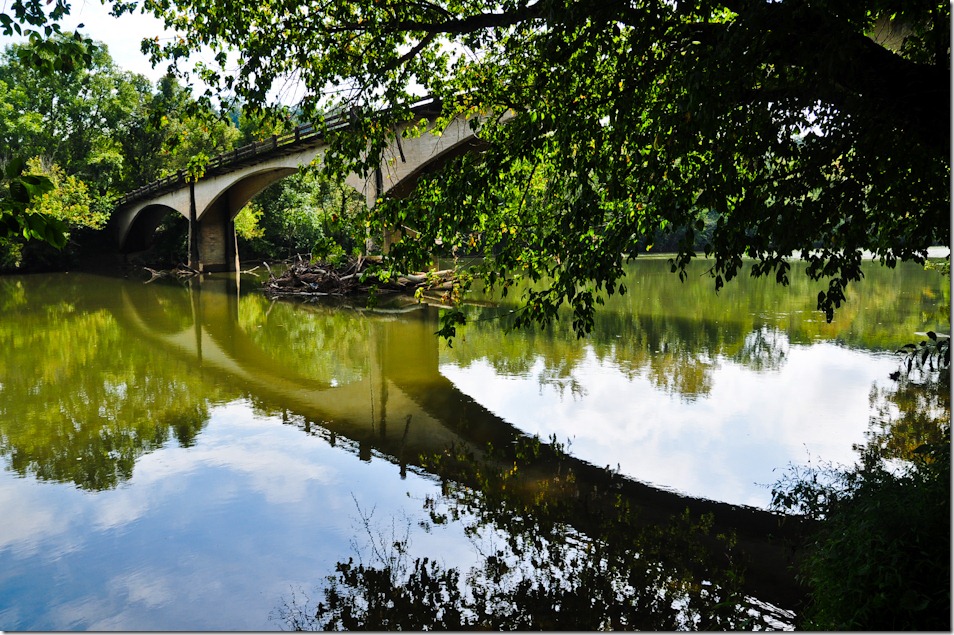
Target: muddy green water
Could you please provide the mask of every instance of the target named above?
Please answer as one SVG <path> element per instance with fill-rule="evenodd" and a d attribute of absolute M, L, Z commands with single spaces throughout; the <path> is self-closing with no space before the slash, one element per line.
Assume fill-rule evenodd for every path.
<path fill-rule="evenodd" d="M 816 285 L 796 276 L 791 288 L 743 278 L 716 295 L 700 269 L 682 284 L 663 260 L 642 259 L 631 268 L 628 295 L 611 299 L 598 315 L 592 336 L 579 341 L 565 324 L 530 332 L 508 332 L 511 307 L 504 303 L 468 307 L 471 322 L 450 347 L 434 337 L 440 309 L 305 305 L 265 300 L 253 279 L 210 278 L 198 283 L 151 283 L 74 273 L 0 278 L 0 623 L 1 630 L 254 630 L 288 628 L 278 607 L 308 591 L 369 542 L 363 521 L 411 527 L 413 551 L 464 568 L 475 559 L 474 538 L 453 522 L 424 528 L 422 503 L 442 495 L 441 478 L 419 458 L 454 447 L 510 447 L 529 434 L 565 442 L 576 467 L 609 466 L 625 481 L 650 485 L 664 501 L 713 501 L 718 511 L 738 505 L 767 508 L 771 485 L 787 465 L 821 461 L 851 463 L 869 425 L 869 395 L 898 365 L 894 349 L 928 330 L 949 333 L 948 279 L 911 265 L 889 270 L 871 266 L 831 325 L 813 310 Z"/>

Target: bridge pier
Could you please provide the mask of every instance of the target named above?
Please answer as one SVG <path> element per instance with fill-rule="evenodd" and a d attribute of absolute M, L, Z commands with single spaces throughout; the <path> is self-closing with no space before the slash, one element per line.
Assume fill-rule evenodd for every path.
<path fill-rule="evenodd" d="M 194 213 L 190 214 L 189 237 L 189 266 L 200 272 L 231 272 L 240 270 L 235 229 L 228 190 L 204 212 L 201 220 L 197 220 Z"/>

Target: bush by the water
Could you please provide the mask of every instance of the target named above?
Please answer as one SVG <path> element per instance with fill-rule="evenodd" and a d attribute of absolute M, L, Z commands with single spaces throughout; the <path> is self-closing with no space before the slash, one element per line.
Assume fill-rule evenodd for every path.
<path fill-rule="evenodd" d="M 881 429 L 872 434 L 857 464 L 849 469 L 813 469 L 797 473 L 777 484 L 773 493 L 776 507 L 822 519 L 800 572 L 811 593 L 810 604 L 800 618 L 802 628 L 829 630 L 950 630 L 950 540 L 950 368 L 938 372 L 932 381 L 916 383 L 903 376 L 895 392 L 875 394 L 897 408 L 893 426 L 875 418 Z M 908 409 L 913 403 L 918 404 L 916 412 Z M 915 418 L 925 425 L 910 425 Z"/>

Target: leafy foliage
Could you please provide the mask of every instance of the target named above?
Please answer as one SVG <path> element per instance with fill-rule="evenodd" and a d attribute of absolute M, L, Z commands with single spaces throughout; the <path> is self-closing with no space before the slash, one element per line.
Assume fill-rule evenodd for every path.
<path fill-rule="evenodd" d="M 51 73 L 35 65 L 33 59 L 47 42 L 32 41 L 7 47 L 0 59 L 0 99 L 12 115 L 0 125 L 0 133 L 8 148 L 13 147 L 26 156 L 39 157 L 48 164 L 58 164 L 66 173 L 90 184 L 93 194 L 102 195 L 116 187 L 123 187 L 127 178 L 121 139 L 130 132 L 132 120 L 143 114 L 143 107 L 150 94 L 150 87 L 146 78 L 121 71 L 116 67 L 104 46 L 89 43 L 87 57 L 68 68 Z M 53 44 L 63 41 L 61 37 L 52 39 Z"/>
<path fill-rule="evenodd" d="M 108 219 L 108 213 L 102 209 L 95 206 L 85 183 L 72 175 L 66 175 L 61 167 L 55 164 L 44 166 L 37 156 L 26 163 L 29 174 L 46 176 L 53 186 L 51 190 L 32 201 L 31 212 L 45 214 L 75 226 L 102 229 Z"/>
<path fill-rule="evenodd" d="M 15 34 L 27 37 L 33 48 L 23 59 L 40 75 L 51 76 L 59 72 L 68 72 L 78 64 L 87 63 L 91 60 L 92 41 L 76 32 L 69 36 L 62 35 L 57 21 L 68 13 L 69 5 L 65 0 L 42 2 L 38 0 L 18 0 L 11 5 L 9 14 L 5 5 L 0 14 L 0 33 L 9 36 Z M 12 255 L 14 260 L 18 258 L 18 238 L 40 240 L 60 249 L 66 241 L 63 225 L 55 219 L 41 214 L 25 215 L 32 198 L 51 189 L 53 185 L 44 177 L 36 175 L 22 176 L 24 155 L 0 155 L 0 165 L 5 165 L 2 182 L 6 191 L 0 194 L 0 250 L 6 252 L 5 261 Z M 4 98 L 0 100 L 0 135 L 4 132 L 13 110 Z M 8 87 L 0 78 L 0 97 L 5 97 Z M 3 149 L 19 148 L 19 144 L 4 143 Z"/>
<path fill-rule="evenodd" d="M 108 219 L 109 210 L 102 199 L 91 196 L 86 183 L 71 175 L 67 175 L 57 164 L 46 166 L 37 156 L 26 163 L 27 178 L 46 180 L 51 188 L 41 194 L 34 194 L 29 201 L 29 206 L 21 212 L 26 222 L 55 223 L 57 228 L 55 235 L 41 236 L 24 234 L 10 235 L 0 241 L 0 269 L 13 269 L 19 267 L 24 260 L 34 266 L 47 260 L 58 261 L 66 256 L 66 252 L 75 249 L 74 233 L 78 231 L 103 229 Z M 71 250 L 62 250 L 69 243 Z M 31 240 L 40 237 L 39 241 Z"/>
<path fill-rule="evenodd" d="M 817 305 L 829 320 L 846 299 L 845 288 L 862 277 L 862 251 L 869 250 L 889 266 L 900 260 L 923 260 L 928 245 L 948 242 L 949 180 L 950 7 L 947 3 L 874 0 L 860 3 L 726 0 L 719 2 L 516 0 L 503 3 L 442 1 L 409 3 L 372 0 L 314 4 L 273 0 L 234 8 L 191 0 L 147 0 L 143 3 L 185 38 L 168 44 L 146 43 L 152 55 L 180 62 L 202 46 L 212 49 L 217 63 L 197 68 L 200 77 L 254 105 L 292 77 L 308 91 L 301 106 L 305 116 L 347 108 L 355 115 L 350 132 L 329 134 L 336 146 L 327 156 L 328 170 L 356 169 L 368 173 L 381 162 L 389 121 L 411 120 L 408 105 L 423 93 L 439 97 L 445 117 L 467 117 L 487 150 L 480 156 L 463 156 L 441 174 L 425 178 L 406 201 L 387 200 L 374 209 L 379 228 L 412 227 L 392 255 L 405 270 L 423 265 L 436 244 L 491 256 L 478 271 L 486 282 L 508 286 L 519 276 L 541 284 L 523 293 L 519 324 L 548 323 L 564 301 L 572 305 L 574 329 L 581 335 L 591 329 L 593 310 L 609 295 L 620 292 L 621 262 L 662 232 L 680 236 L 671 265 L 680 276 L 697 254 L 693 246 L 707 219 L 716 219 L 702 249 L 714 259 L 710 272 L 716 290 L 746 271 L 787 284 L 792 259 L 806 260 L 808 276 L 818 284 Z M 450 313 L 443 332 L 453 334 L 464 315 Z M 385 117 L 362 116 L 382 106 L 390 109 Z M 238 51 L 239 64 L 230 66 L 229 50 Z"/>
<path fill-rule="evenodd" d="M 903 355 L 906 370 L 909 374 L 915 369 L 922 371 L 932 372 L 936 370 L 950 369 L 951 354 L 950 347 L 950 336 L 938 336 L 933 330 L 926 333 L 928 338 L 917 344 L 910 343 L 903 346 L 898 352 Z"/>
<path fill-rule="evenodd" d="M 37 45 L 26 60 L 43 75 L 51 76 L 59 72 L 72 70 L 77 64 L 88 63 L 92 42 L 77 31 L 69 35 L 63 34 L 58 21 L 69 13 L 70 3 L 66 0 L 18 0 L 10 5 L 8 14 L 6 4 L 0 15 L 0 33 L 9 37 L 15 33 L 26 38 L 33 44 Z"/>
<path fill-rule="evenodd" d="M 4 253 L 0 266 L 17 262 L 20 256 L 20 240 L 41 240 L 57 248 L 62 248 L 66 241 L 66 225 L 59 219 L 46 215 L 29 213 L 30 206 L 34 201 L 52 191 L 54 186 L 51 180 L 44 176 L 32 174 L 23 174 L 24 164 L 22 160 L 16 159 L 6 163 L 3 182 L 5 192 L 0 192 L 0 252 Z"/>

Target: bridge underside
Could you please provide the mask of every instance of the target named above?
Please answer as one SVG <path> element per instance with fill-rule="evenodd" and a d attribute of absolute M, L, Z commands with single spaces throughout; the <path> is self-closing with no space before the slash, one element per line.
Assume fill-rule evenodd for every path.
<path fill-rule="evenodd" d="M 189 219 L 188 242 L 188 265 L 197 271 L 210 273 L 239 270 L 237 242 L 233 216 L 229 207 L 229 197 L 227 193 L 205 211 L 201 220 Z M 130 228 L 120 252 L 126 254 L 141 252 L 150 249 L 153 245 L 157 229 L 164 219 L 170 215 L 180 216 L 179 211 L 163 205 L 151 205 L 139 213 L 134 224 Z"/>
<path fill-rule="evenodd" d="M 139 214 L 130 229 L 122 246 L 121 253 L 132 253 L 144 251 L 152 246 L 156 230 L 165 218 L 171 214 L 179 215 L 176 209 L 161 205 L 151 205 L 144 208 Z"/>

